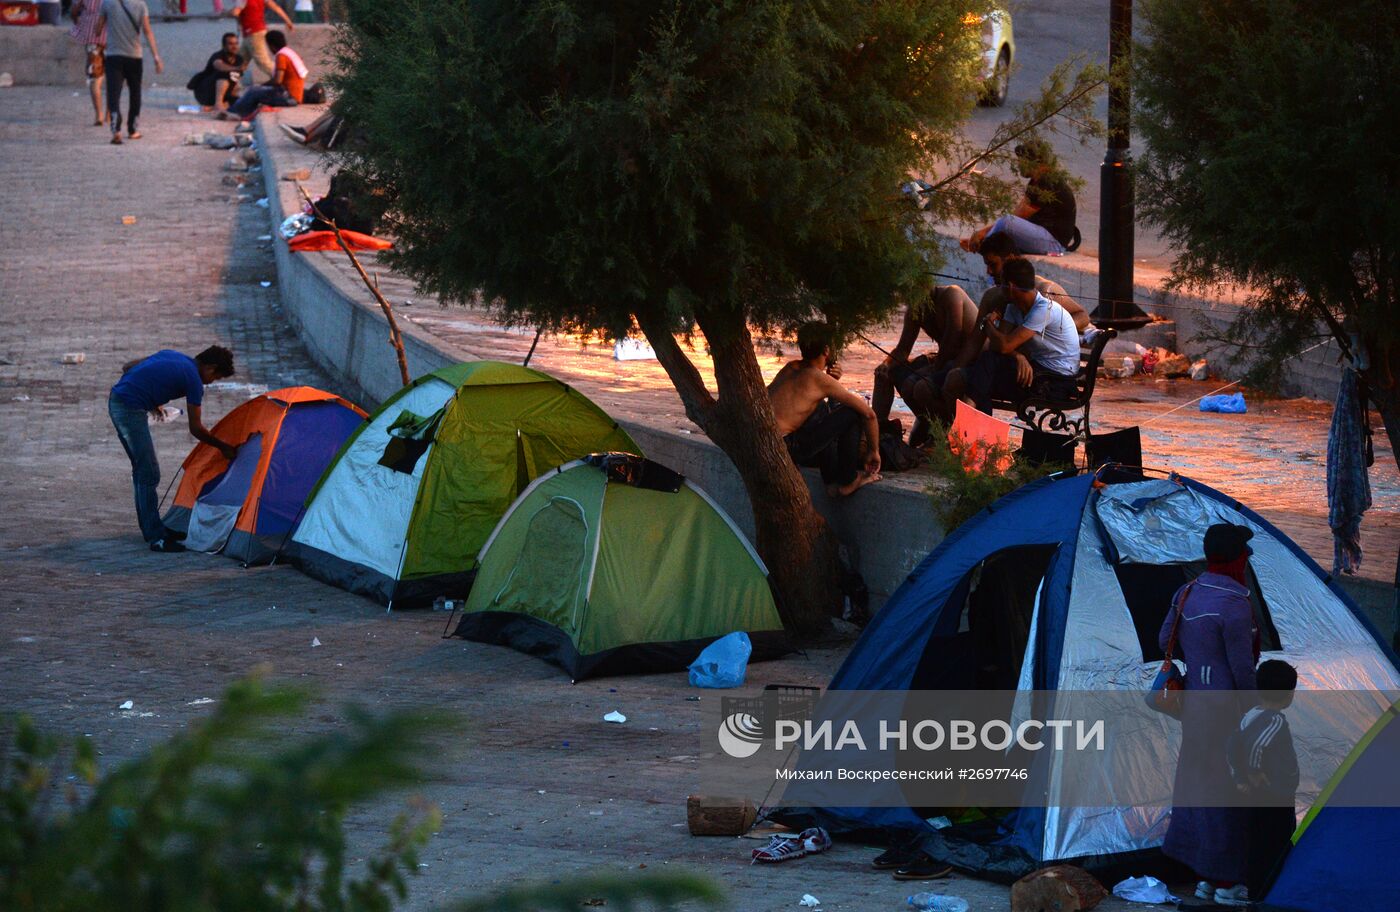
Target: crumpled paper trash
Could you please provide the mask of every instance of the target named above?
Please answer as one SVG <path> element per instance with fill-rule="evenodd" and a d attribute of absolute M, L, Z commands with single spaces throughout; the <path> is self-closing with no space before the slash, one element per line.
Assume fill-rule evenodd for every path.
<path fill-rule="evenodd" d="M 611 723 L 620 724 L 627 722 L 627 717 L 620 712 L 614 710 L 608 713 L 603 716 L 603 721 Z"/>
<path fill-rule="evenodd" d="M 282 223 L 279 230 L 282 237 L 289 240 L 308 230 L 314 219 L 311 214 L 299 213 L 287 217 Z"/>
<path fill-rule="evenodd" d="M 1152 876 L 1143 876 L 1139 877 L 1130 877 L 1113 886 L 1112 893 L 1119 898 L 1134 902 L 1159 904 L 1179 902 L 1178 898 L 1171 894 L 1163 882 Z"/>
<path fill-rule="evenodd" d="M 804 907 L 813 908 L 820 906 L 820 900 L 811 894 L 804 894 L 798 904 Z"/>

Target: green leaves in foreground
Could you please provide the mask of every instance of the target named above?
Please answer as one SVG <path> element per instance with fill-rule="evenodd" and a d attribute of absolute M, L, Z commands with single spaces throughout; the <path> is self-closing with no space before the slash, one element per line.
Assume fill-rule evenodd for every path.
<path fill-rule="evenodd" d="M 969 452 L 969 443 L 958 438 L 950 442 L 947 426 L 934 420 L 925 452 L 929 465 L 937 481 L 929 487 L 935 511 L 947 534 L 997 500 L 1024 485 L 1070 467 L 1063 465 L 1034 465 L 1017 457 L 1009 445 L 981 446 Z"/>
<path fill-rule="evenodd" d="M 525 886 L 487 897 L 471 900 L 449 908 L 454 912 L 573 912 L 581 907 L 600 906 L 614 911 L 650 907 L 668 909 L 681 901 L 700 900 L 711 906 L 718 905 L 722 894 L 709 882 L 693 875 L 654 875 L 632 880 L 609 875 L 566 881 L 559 884 Z"/>
<path fill-rule="evenodd" d="M 416 713 L 377 716 L 352 708 L 333 732 L 288 737 L 311 699 L 305 692 L 270 688 L 252 677 L 231 686 L 214 713 L 146 753 L 100 775 L 92 742 L 80 738 L 69 754 L 25 717 L 0 721 L 0 911 L 23 912 L 389 912 L 407 897 L 409 875 L 417 872 L 418 850 L 440 826 L 440 811 L 416 798 L 388 824 L 379 848 L 351 870 L 344 821 L 348 809 L 391 790 L 420 783 L 422 758 L 435 755 L 427 736 L 456 728 L 446 716 Z M 629 881 L 606 877 L 513 892 L 463 905 L 459 909 L 573 909 L 594 898 L 605 899 L 614 910 L 645 901 L 664 909 L 684 899 L 715 899 L 716 891 L 694 878 L 674 876 Z M 71 769 L 61 793 L 55 784 Z"/>

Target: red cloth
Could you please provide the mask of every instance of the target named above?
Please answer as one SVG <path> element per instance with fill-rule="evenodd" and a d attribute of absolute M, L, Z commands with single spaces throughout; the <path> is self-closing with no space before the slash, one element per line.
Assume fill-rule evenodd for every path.
<path fill-rule="evenodd" d="M 967 405 L 960 400 L 956 404 L 955 419 L 948 435 L 950 447 L 961 456 L 964 468 L 969 471 L 996 471 L 1003 474 L 1010 466 L 1009 443 L 1010 425 Z M 999 451 L 995 463 L 990 462 L 995 450 Z"/>
<path fill-rule="evenodd" d="M 267 30 L 265 12 L 265 0 L 245 0 L 237 16 L 243 35 L 247 36 Z"/>
<path fill-rule="evenodd" d="M 1248 586 L 1245 573 L 1248 555 L 1241 555 L 1234 560 L 1226 562 L 1208 562 L 1208 571 L 1227 576 L 1244 586 Z"/>
<path fill-rule="evenodd" d="M 332 251 L 341 249 L 332 230 L 306 232 L 291 239 L 288 244 L 290 251 L 297 252 Z M 392 247 L 392 242 L 357 232 L 342 229 L 341 234 L 349 247 L 353 250 L 364 251 L 386 250 Z"/>

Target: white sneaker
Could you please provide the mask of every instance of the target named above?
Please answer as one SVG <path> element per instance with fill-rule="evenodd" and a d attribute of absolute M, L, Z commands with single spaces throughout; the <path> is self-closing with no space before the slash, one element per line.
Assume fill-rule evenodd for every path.
<path fill-rule="evenodd" d="M 1217 904 L 1231 906 L 1248 906 L 1250 902 L 1247 887 L 1243 884 L 1238 884 L 1232 887 L 1217 889 L 1214 894 L 1214 900 Z"/>
<path fill-rule="evenodd" d="M 1215 887 L 1207 881 L 1201 881 L 1196 884 L 1195 892 L 1195 896 L 1200 899 L 1209 901 L 1214 899 Z"/>

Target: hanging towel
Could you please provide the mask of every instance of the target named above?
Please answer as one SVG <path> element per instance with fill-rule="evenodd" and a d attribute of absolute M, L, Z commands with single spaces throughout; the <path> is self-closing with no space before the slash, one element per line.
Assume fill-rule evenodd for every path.
<path fill-rule="evenodd" d="M 302 59 L 297 53 L 289 47 L 285 47 L 277 52 L 277 56 L 285 57 L 289 64 L 300 79 L 305 79 L 309 71 Z"/>
<path fill-rule="evenodd" d="M 1373 504 L 1368 475 L 1370 431 L 1362 380 L 1354 369 L 1348 367 L 1343 373 L 1329 434 L 1327 452 L 1327 492 L 1329 508 L 1329 522 L 1334 538 L 1334 573 L 1354 574 L 1361 566 L 1360 523 L 1365 512 Z"/>

